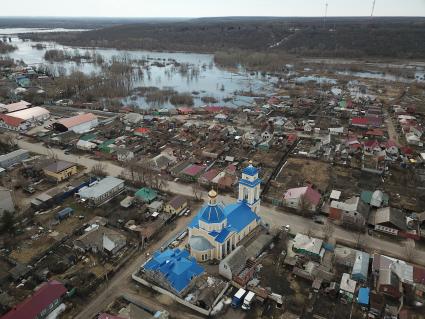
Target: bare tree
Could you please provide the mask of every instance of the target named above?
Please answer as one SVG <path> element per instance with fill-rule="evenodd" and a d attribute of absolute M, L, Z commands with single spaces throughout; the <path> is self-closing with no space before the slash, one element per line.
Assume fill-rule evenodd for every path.
<path fill-rule="evenodd" d="M 304 194 L 300 196 L 300 198 L 298 206 L 298 211 L 305 217 L 307 217 L 311 215 L 312 214 L 311 210 L 311 206 L 312 206 L 311 202 L 305 194 Z"/>
<path fill-rule="evenodd" d="M 407 261 L 411 262 L 414 260 L 415 256 L 415 243 L 413 239 L 408 239 L 405 244 L 405 257 Z"/>
<path fill-rule="evenodd" d="M 98 163 L 94 165 L 91 170 L 91 174 L 97 176 L 102 177 L 107 175 L 106 172 L 106 168 L 104 163 Z"/>
<path fill-rule="evenodd" d="M 334 225 L 328 220 L 327 220 L 323 228 L 323 233 L 326 241 L 330 241 L 328 240 L 331 239 L 334 233 Z"/>
<path fill-rule="evenodd" d="M 196 201 L 200 201 L 202 198 L 202 192 L 201 185 L 197 182 L 196 182 L 192 184 L 192 193 L 195 198 Z"/>

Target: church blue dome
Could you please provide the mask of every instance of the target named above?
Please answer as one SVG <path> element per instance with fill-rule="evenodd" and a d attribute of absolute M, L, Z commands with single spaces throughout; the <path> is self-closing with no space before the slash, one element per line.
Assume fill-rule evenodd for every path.
<path fill-rule="evenodd" d="M 217 204 L 211 205 L 213 204 L 208 204 L 203 207 L 202 208 L 199 213 L 199 219 L 207 223 L 221 223 L 226 218 L 224 212 L 223 208 L 219 205 Z"/>

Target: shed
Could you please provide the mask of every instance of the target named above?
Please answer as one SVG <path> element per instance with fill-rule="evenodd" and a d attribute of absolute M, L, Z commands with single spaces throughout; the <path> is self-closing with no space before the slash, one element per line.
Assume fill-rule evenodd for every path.
<path fill-rule="evenodd" d="M 357 300 L 360 305 L 364 306 L 368 306 L 369 304 L 369 302 L 370 288 L 360 288 L 359 291 Z"/>

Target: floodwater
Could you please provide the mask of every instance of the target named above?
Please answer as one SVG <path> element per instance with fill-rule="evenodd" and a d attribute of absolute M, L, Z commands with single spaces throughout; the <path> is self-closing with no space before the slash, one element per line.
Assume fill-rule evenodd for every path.
<path fill-rule="evenodd" d="M 83 55 L 87 50 L 102 55 L 105 61 L 111 61 L 112 57 L 126 56 L 133 60 L 148 60 L 148 68 L 143 68 L 143 76 L 134 82 L 134 87 L 147 87 L 170 88 L 180 93 L 198 92 L 194 97 L 195 106 L 205 105 L 201 100 L 202 95 L 216 98 L 218 102 L 214 104 L 235 107 L 252 104 L 252 98 L 241 96 L 239 92 L 255 92 L 255 94 L 271 94 L 273 90 L 273 84 L 278 81 L 276 77 L 263 76 L 259 73 L 248 73 L 241 69 L 236 72 L 229 71 L 216 66 L 214 62 L 214 56 L 210 54 L 159 52 L 155 52 L 139 50 L 134 51 L 98 48 L 79 48 L 69 47 L 50 42 L 41 42 L 43 48 L 38 50 L 35 46 L 37 42 L 20 40 L 10 29 L 0 29 L 0 33 L 12 34 L 6 38 L 9 43 L 19 48 L 7 55 L 16 60 L 21 60 L 31 66 L 45 65 L 56 75 L 61 68 L 69 73 L 73 70 L 77 70 L 87 74 L 100 72 L 100 67 L 90 62 L 77 63 L 72 61 L 58 62 L 48 62 L 44 60 L 45 50 L 54 49 L 64 50 L 72 53 L 76 51 Z M 149 107 L 142 96 L 134 96 L 123 99 L 124 105 L 132 105 L 140 107 Z M 175 66 L 175 62 L 188 65 L 189 72 L 179 72 L 178 67 Z M 33 32 L 33 29 L 20 29 L 21 33 Z M 154 107 L 172 107 L 169 103 Z M 224 103 L 223 99 L 229 100 Z"/>

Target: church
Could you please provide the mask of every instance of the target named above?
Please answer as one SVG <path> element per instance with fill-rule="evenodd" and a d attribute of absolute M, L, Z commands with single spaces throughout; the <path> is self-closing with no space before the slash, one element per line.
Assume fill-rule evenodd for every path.
<path fill-rule="evenodd" d="M 242 170 L 242 177 L 239 183 L 239 193 L 237 202 L 225 206 L 217 202 L 217 193 L 212 189 L 208 194 L 209 198 L 209 202 L 203 206 L 188 226 L 189 232 L 189 243 L 191 255 L 201 262 L 214 259 L 221 260 L 233 251 L 241 240 L 251 232 L 260 223 L 260 217 L 257 215 L 260 208 L 260 187 L 261 181 L 258 177 L 258 171 L 251 163 Z"/>

